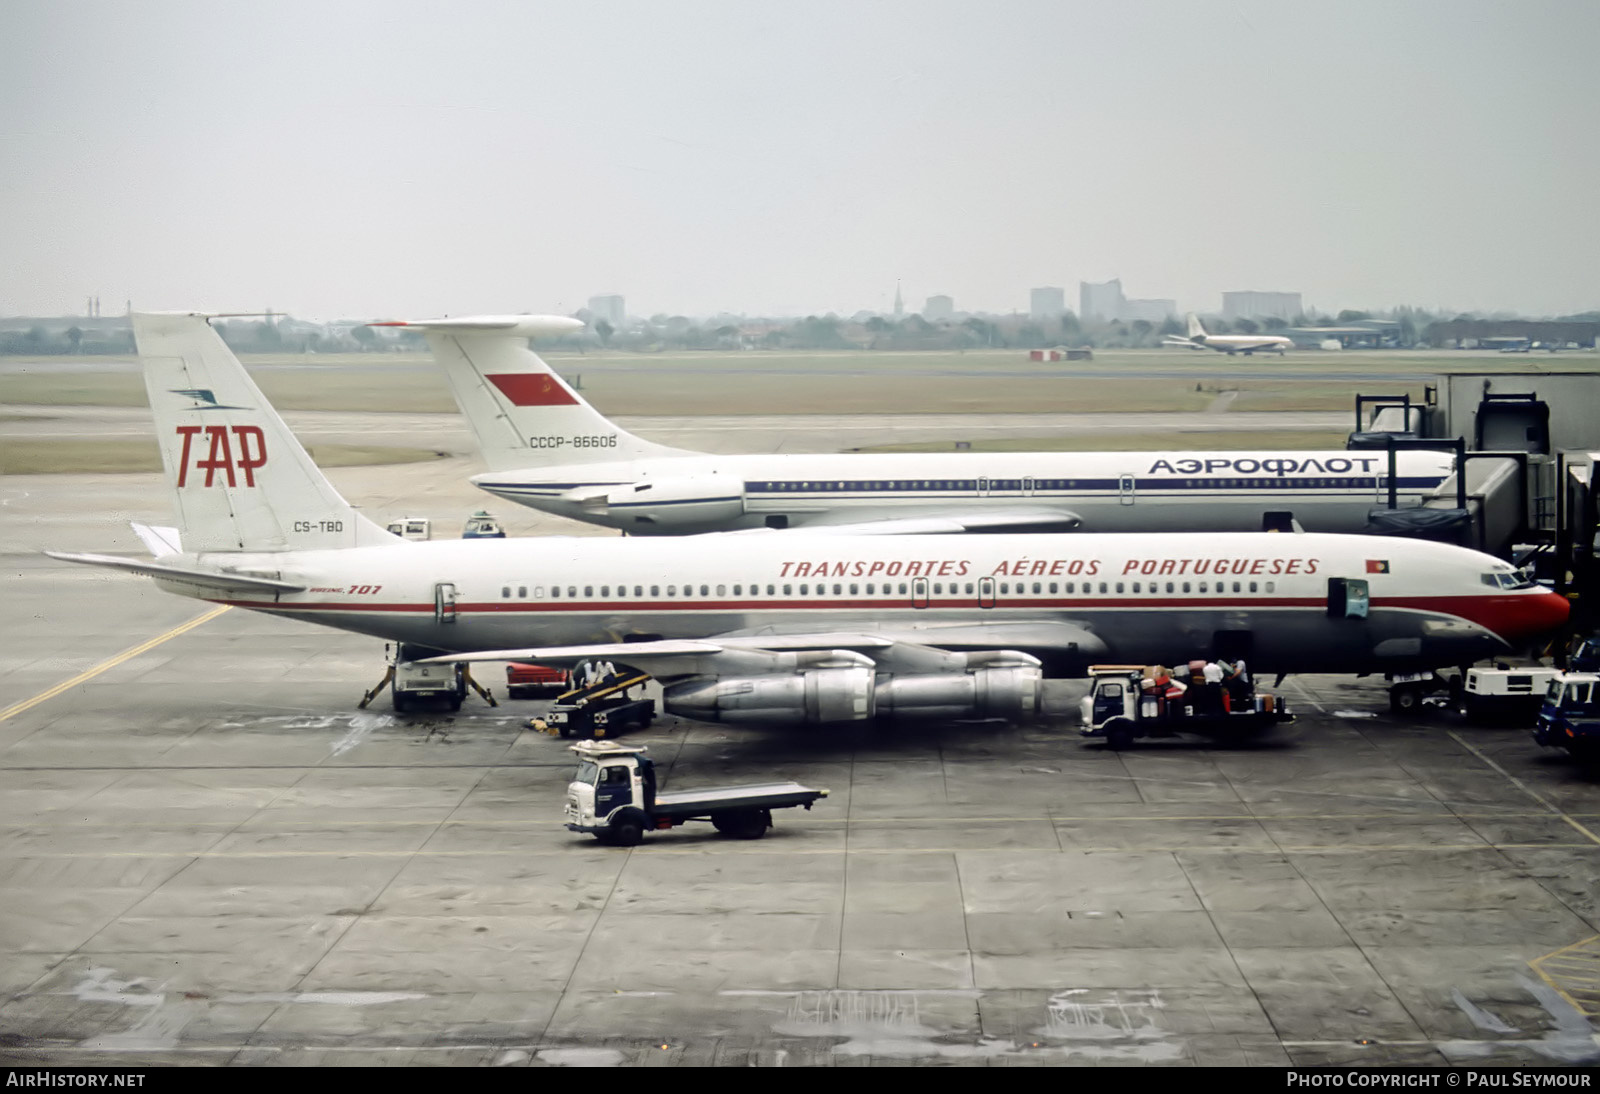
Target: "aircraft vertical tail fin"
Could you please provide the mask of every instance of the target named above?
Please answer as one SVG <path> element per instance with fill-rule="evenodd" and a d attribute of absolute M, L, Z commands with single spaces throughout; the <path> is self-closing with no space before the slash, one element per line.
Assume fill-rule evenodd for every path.
<path fill-rule="evenodd" d="M 132 323 L 166 474 L 173 496 L 182 548 L 188 552 L 333 548 L 403 543 L 352 508 L 326 479 L 203 314 L 133 314 Z"/>
<path fill-rule="evenodd" d="M 564 317 L 524 315 L 442 319 L 376 324 L 421 329 L 448 380 L 462 412 L 473 431 L 487 465 L 494 470 L 682 455 L 689 453 L 650 442 L 624 431 L 598 412 L 556 374 L 528 345 L 528 338 L 568 333 L 583 327 L 581 321 Z"/>
<path fill-rule="evenodd" d="M 1203 339 L 1208 335 L 1200 320 L 1196 314 L 1192 312 L 1187 314 L 1187 325 L 1188 337 L 1191 339 Z"/>

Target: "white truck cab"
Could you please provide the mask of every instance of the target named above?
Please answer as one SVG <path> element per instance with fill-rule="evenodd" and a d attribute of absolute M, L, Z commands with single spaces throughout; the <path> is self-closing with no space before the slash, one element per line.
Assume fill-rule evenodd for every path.
<path fill-rule="evenodd" d="M 388 523 L 387 529 L 390 533 L 410 540 L 425 541 L 431 539 L 431 523 L 428 518 L 412 517 L 403 517 Z"/>

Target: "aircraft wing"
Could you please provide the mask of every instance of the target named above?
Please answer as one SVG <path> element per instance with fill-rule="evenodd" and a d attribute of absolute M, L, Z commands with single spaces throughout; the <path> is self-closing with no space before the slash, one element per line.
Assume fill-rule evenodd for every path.
<path fill-rule="evenodd" d="M 770 529 L 752 529 L 732 534 L 774 534 L 791 535 L 817 532 L 832 535 L 916 535 L 984 533 L 1058 532 L 1076 530 L 1083 524 L 1082 518 L 1072 510 L 1044 507 L 1021 507 L 1010 510 L 978 511 L 954 511 L 936 515 L 863 517 L 858 513 L 835 514 L 840 523 L 831 523 L 829 514 L 820 514 L 821 518 L 775 532 Z"/>
<path fill-rule="evenodd" d="M 1191 340 L 1177 337 L 1167 337 L 1161 343 L 1160 345 L 1193 349 L 1200 349 L 1205 348 Z"/>
<path fill-rule="evenodd" d="M 226 592 L 301 592 L 307 586 L 273 579 L 214 571 L 193 569 L 113 556 L 46 551 L 45 555 L 59 560 L 121 570 L 146 576 L 178 581 Z"/>
<path fill-rule="evenodd" d="M 1070 622 L 1048 620 L 1007 622 L 908 624 L 866 632 L 817 632 L 766 630 L 760 633 L 731 632 L 702 639 L 630 642 L 510 649 L 453 654 L 424 659 L 425 663 L 521 661 L 570 666 L 587 660 L 606 659 L 630 665 L 663 679 L 705 674 L 792 672 L 833 663 L 915 665 L 920 672 L 963 671 L 969 660 L 957 655 L 1006 650 L 1035 654 L 1063 654 L 1086 658 L 1103 657 L 1108 650 L 1103 640 L 1087 628 Z"/>

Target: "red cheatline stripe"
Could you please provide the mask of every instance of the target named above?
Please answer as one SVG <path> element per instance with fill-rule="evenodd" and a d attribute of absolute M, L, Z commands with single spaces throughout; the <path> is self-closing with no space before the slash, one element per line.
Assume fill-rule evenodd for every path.
<path fill-rule="evenodd" d="M 527 373 L 485 375 L 487 379 L 492 383 L 515 405 L 520 407 L 543 406 L 576 405 L 578 401 L 555 376 L 549 374 Z"/>

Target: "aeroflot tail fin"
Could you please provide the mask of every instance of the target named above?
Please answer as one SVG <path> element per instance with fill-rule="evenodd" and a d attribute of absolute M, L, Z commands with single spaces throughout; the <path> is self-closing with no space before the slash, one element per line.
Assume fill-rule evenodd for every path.
<path fill-rule="evenodd" d="M 1187 325 L 1188 337 L 1191 339 L 1206 337 L 1206 332 L 1198 317 L 1195 313 L 1192 312 L 1187 314 Z"/>
<path fill-rule="evenodd" d="M 580 321 L 564 317 L 523 315 L 474 317 L 375 324 L 421 329 L 446 376 L 457 401 L 475 435 L 486 463 L 495 470 L 691 454 L 644 440 L 617 427 L 588 404 L 528 346 L 528 338 L 569 333 L 584 326 Z"/>
<path fill-rule="evenodd" d="M 182 547 L 189 552 L 334 548 L 404 543 L 357 512 L 335 491 L 202 314 L 133 314 L 132 323 L 166 474 L 173 495 Z"/>

